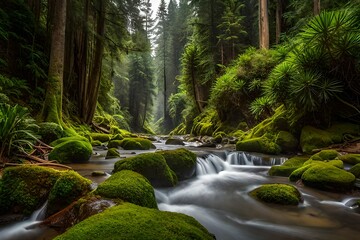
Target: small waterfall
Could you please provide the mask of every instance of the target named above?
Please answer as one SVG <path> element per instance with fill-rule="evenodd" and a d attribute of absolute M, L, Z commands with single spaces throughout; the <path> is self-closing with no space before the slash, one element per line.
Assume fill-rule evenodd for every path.
<path fill-rule="evenodd" d="M 30 240 L 34 239 L 41 234 L 42 230 L 42 229 L 38 227 L 38 224 L 45 218 L 45 214 L 47 206 L 47 202 L 45 202 L 45 204 L 40 208 L 34 212 L 33 213 L 28 219 L 21 222 L 19 222 L 0 228 L 0 239 L 3 240 Z"/>
<path fill-rule="evenodd" d="M 226 163 L 219 157 L 213 154 L 210 154 L 202 157 L 198 157 L 197 159 L 196 174 L 197 176 L 211 174 L 216 174 L 222 171 L 226 168 Z"/>
<path fill-rule="evenodd" d="M 258 166 L 266 166 L 279 165 L 286 161 L 288 159 L 284 157 L 266 157 L 258 156 L 243 152 L 232 152 L 228 154 L 225 161 L 231 165 L 237 165 Z"/>

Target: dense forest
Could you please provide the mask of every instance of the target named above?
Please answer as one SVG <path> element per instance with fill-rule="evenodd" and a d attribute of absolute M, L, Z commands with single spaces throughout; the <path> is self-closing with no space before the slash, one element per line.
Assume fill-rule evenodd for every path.
<path fill-rule="evenodd" d="M 251 152 L 274 155 L 282 154 L 294 160 L 271 168 L 268 175 L 291 177 L 311 187 L 334 191 L 353 190 L 355 179 L 360 177 L 360 56 L 360 0 L 158 0 L 1 0 L 0 9 L 0 239 L 1 235 L 1 215 L 12 213 L 31 214 L 46 200 L 49 204 L 46 213 L 48 224 L 60 223 L 64 230 L 72 225 L 63 223 L 71 214 L 79 216 L 72 224 L 89 217 L 72 204 L 84 196 L 82 204 L 93 202 L 95 198 L 115 199 L 135 204 L 119 206 L 115 212 L 119 214 L 139 212 L 136 205 L 149 208 L 140 212 L 149 218 L 158 208 L 153 187 L 174 187 L 177 183 L 194 175 L 197 157 L 187 149 L 164 151 L 158 136 L 174 141 L 180 145 L 191 142 L 215 149 L 222 148 L 245 153 Z M 86 163 L 96 155 L 94 149 L 107 150 L 106 158 L 120 158 L 119 150 L 149 150 L 156 148 L 156 152 L 129 156 L 114 164 L 113 175 L 95 190 L 90 192 L 89 181 L 73 171 L 56 172 L 52 168 L 70 170 L 68 164 Z M 302 174 L 312 166 L 320 173 L 325 165 L 311 165 L 320 160 L 333 161 L 329 172 L 335 171 L 337 176 L 350 173 L 349 181 L 330 183 L 331 187 L 308 181 Z M 213 235 L 194 220 L 184 220 L 177 216 L 175 220 L 189 232 L 184 233 L 185 239 L 195 232 L 200 239 L 212 239 Z M 173 218 L 162 212 L 163 216 L 156 215 L 158 227 L 164 227 L 162 221 Z M 356 170 L 350 172 L 343 170 L 343 163 L 358 164 Z M 124 189 L 114 191 L 115 181 L 120 181 Z M 43 186 L 47 191 L 28 187 L 29 193 L 24 186 Z M 72 231 L 59 239 L 73 239 Z M 306 161 L 291 157 L 297 155 L 306 156 Z M 169 239 L 175 237 L 167 234 L 157 238 Z M 27 165 L 37 165 L 33 173 Z M 259 199 L 258 192 L 254 190 L 251 194 Z"/>

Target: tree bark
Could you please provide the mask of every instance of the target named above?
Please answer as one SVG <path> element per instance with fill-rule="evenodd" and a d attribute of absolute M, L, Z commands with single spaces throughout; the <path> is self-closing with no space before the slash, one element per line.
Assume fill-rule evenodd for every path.
<path fill-rule="evenodd" d="M 321 9 L 320 4 L 320 0 L 316 0 L 312 1 L 314 2 L 314 15 L 316 16 L 320 14 Z"/>
<path fill-rule="evenodd" d="M 85 123 L 90 124 L 92 120 L 95 113 L 98 95 L 100 85 L 102 64 L 102 60 L 104 49 L 105 20 L 105 12 L 106 0 L 98 0 L 99 7 L 98 12 L 97 24 L 96 31 L 96 41 L 95 45 L 94 58 L 88 81 L 87 97 L 85 105 L 87 110 L 82 112 L 82 118 Z"/>
<path fill-rule="evenodd" d="M 66 11 L 66 6 L 67 0 L 63 1 L 50 1 L 50 3 L 54 5 L 54 17 L 52 20 L 51 42 L 50 61 L 49 66 L 48 79 L 46 89 L 46 94 L 42 112 L 42 117 L 44 121 L 53 122 L 58 124 L 62 124 L 62 106 L 63 84 L 64 64 L 65 42 Z"/>
<path fill-rule="evenodd" d="M 259 44 L 261 49 L 268 49 L 269 47 L 269 28 L 268 11 L 268 7 L 267 0 L 259 0 Z"/>

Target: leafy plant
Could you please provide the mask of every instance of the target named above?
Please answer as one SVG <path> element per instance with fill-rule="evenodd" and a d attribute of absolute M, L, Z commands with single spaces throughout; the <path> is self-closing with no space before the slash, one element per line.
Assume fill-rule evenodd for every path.
<path fill-rule="evenodd" d="M 17 105 L 13 107 L 3 103 L 0 107 L 0 162 L 6 161 L 12 154 L 19 153 L 24 153 L 27 149 L 32 147 L 34 142 L 37 138 L 34 133 L 34 129 L 38 127 L 35 123 L 34 119 L 31 118 L 27 109 Z"/>

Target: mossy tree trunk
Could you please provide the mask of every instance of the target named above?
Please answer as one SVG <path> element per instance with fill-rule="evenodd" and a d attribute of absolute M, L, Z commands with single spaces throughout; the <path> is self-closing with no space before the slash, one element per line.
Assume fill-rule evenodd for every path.
<path fill-rule="evenodd" d="M 44 103 L 42 111 L 42 120 L 49 122 L 53 122 L 58 124 L 62 124 L 62 104 L 63 86 L 63 82 L 65 47 L 65 37 L 66 15 L 66 6 L 67 0 L 63 1 L 50 1 L 49 4 L 53 4 L 54 8 L 54 14 L 51 20 L 52 24 L 51 35 L 51 42 L 50 59 L 48 77 L 46 89 L 46 94 Z"/>

